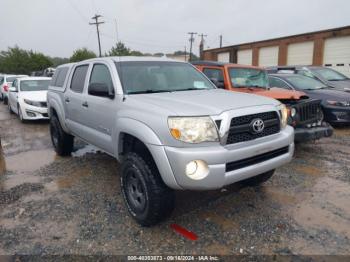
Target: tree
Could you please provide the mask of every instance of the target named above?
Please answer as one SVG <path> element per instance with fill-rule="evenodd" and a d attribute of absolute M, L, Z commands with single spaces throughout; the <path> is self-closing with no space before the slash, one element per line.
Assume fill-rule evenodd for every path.
<path fill-rule="evenodd" d="M 76 50 L 75 50 L 69 60 L 71 61 L 69 62 L 77 62 L 92 58 L 96 58 L 97 57 L 95 53 L 93 51 L 89 50 L 86 48 L 81 48 Z"/>
<path fill-rule="evenodd" d="M 114 45 L 108 53 L 107 56 L 128 56 L 132 53 L 131 52 L 130 48 L 126 47 L 127 46 L 123 43 L 119 41 L 116 45 L 115 47 Z"/>
<path fill-rule="evenodd" d="M 54 57 L 50 57 L 51 62 L 53 63 L 53 67 L 56 67 L 60 65 L 65 64 L 70 62 L 70 59 L 68 58 Z"/>
<path fill-rule="evenodd" d="M 48 67 L 52 66 L 52 63 L 48 57 L 41 53 L 33 52 L 32 50 L 28 51 L 15 46 L 16 47 L 9 47 L 7 51 L 2 51 L 0 54 L 0 71 L 4 73 L 23 74 L 31 74 L 31 72 L 36 71 L 43 70 Z"/>

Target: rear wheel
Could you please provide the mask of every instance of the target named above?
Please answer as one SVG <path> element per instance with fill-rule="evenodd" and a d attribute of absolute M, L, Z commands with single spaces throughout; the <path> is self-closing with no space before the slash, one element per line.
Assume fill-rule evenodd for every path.
<path fill-rule="evenodd" d="M 52 115 L 50 119 L 50 130 L 51 140 L 55 150 L 57 154 L 61 156 L 65 156 L 70 155 L 73 150 L 74 142 L 74 137 L 63 130 L 57 116 L 53 115 Z"/>
<path fill-rule="evenodd" d="M 127 153 L 122 165 L 121 186 L 122 194 L 130 215 L 142 226 L 152 226 L 162 221 L 168 217 L 174 209 L 175 201 L 175 195 L 173 190 L 166 186 L 162 180 L 158 171 L 154 163 L 148 163 L 141 157 L 135 153 Z"/>
<path fill-rule="evenodd" d="M 244 180 L 240 182 L 242 185 L 247 186 L 253 187 L 258 186 L 263 183 L 270 179 L 273 175 L 275 171 L 276 170 L 272 170 L 254 177 L 252 177 L 248 179 Z"/>
<path fill-rule="evenodd" d="M 8 103 L 8 98 L 5 96 L 3 96 L 3 101 L 6 106 Z"/>

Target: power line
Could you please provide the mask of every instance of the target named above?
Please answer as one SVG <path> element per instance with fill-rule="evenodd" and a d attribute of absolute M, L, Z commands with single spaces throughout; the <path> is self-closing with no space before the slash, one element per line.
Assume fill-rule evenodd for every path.
<path fill-rule="evenodd" d="M 105 23 L 104 21 L 100 22 L 97 20 L 103 16 L 99 15 L 96 14 L 95 16 L 90 19 L 92 19 L 96 20 L 94 21 L 96 22 L 91 23 L 91 22 L 88 24 L 92 25 L 96 25 L 97 35 L 98 39 L 99 53 L 99 57 L 101 57 L 102 56 L 101 49 L 100 35 L 99 30 L 99 25 Z"/>
<path fill-rule="evenodd" d="M 74 3 L 73 1 L 67 0 L 67 1 L 70 5 L 77 13 L 84 22 L 86 22 L 88 20 L 87 17 L 85 17 L 82 13 L 77 7 Z"/>
<path fill-rule="evenodd" d="M 190 32 L 188 33 L 190 36 L 190 40 L 189 38 L 190 44 L 190 48 L 189 61 L 192 61 L 192 46 L 195 39 L 194 40 L 194 35 L 198 34 L 195 32 Z"/>

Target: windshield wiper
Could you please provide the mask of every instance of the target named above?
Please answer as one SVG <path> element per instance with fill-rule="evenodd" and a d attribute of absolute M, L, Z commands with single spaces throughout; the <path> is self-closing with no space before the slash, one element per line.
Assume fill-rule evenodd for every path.
<path fill-rule="evenodd" d="M 349 80 L 345 78 L 343 79 L 330 79 L 327 81 L 342 81 Z"/>
<path fill-rule="evenodd" d="M 257 85 L 251 85 L 246 87 L 251 88 L 258 88 L 267 89 L 267 87 L 265 87 Z"/>
<path fill-rule="evenodd" d="M 171 90 L 174 91 L 186 91 L 201 90 L 208 90 L 208 88 L 189 88 L 185 89 L 181 89 Z"/>
<path fill-rule="evenodd" d="M 128 94 L 142 94 L 157 93 L 171 92 L 174 90 L 156 90 L 148 89 L 150 90 L 136 91 L 128 92 Z"/>

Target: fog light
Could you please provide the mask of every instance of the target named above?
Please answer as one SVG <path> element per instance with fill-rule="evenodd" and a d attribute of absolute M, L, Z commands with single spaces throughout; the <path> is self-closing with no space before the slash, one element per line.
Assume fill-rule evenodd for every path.
<path fill-rule="evenodd" d="M 186 166 L 186 175 L 190 178 L 196 180 L 200 180 L 204 178 L 209 174 L 209 170 L 208 166 L 206 162 L 202 160 L 196 160 L 189 162 Z"/>
<path fill-rule="evenodd" d="M 37 115 L 35 113 L 28 111 L 26 111 L 26 114 L 30 117 L 34 117 Z"/>

